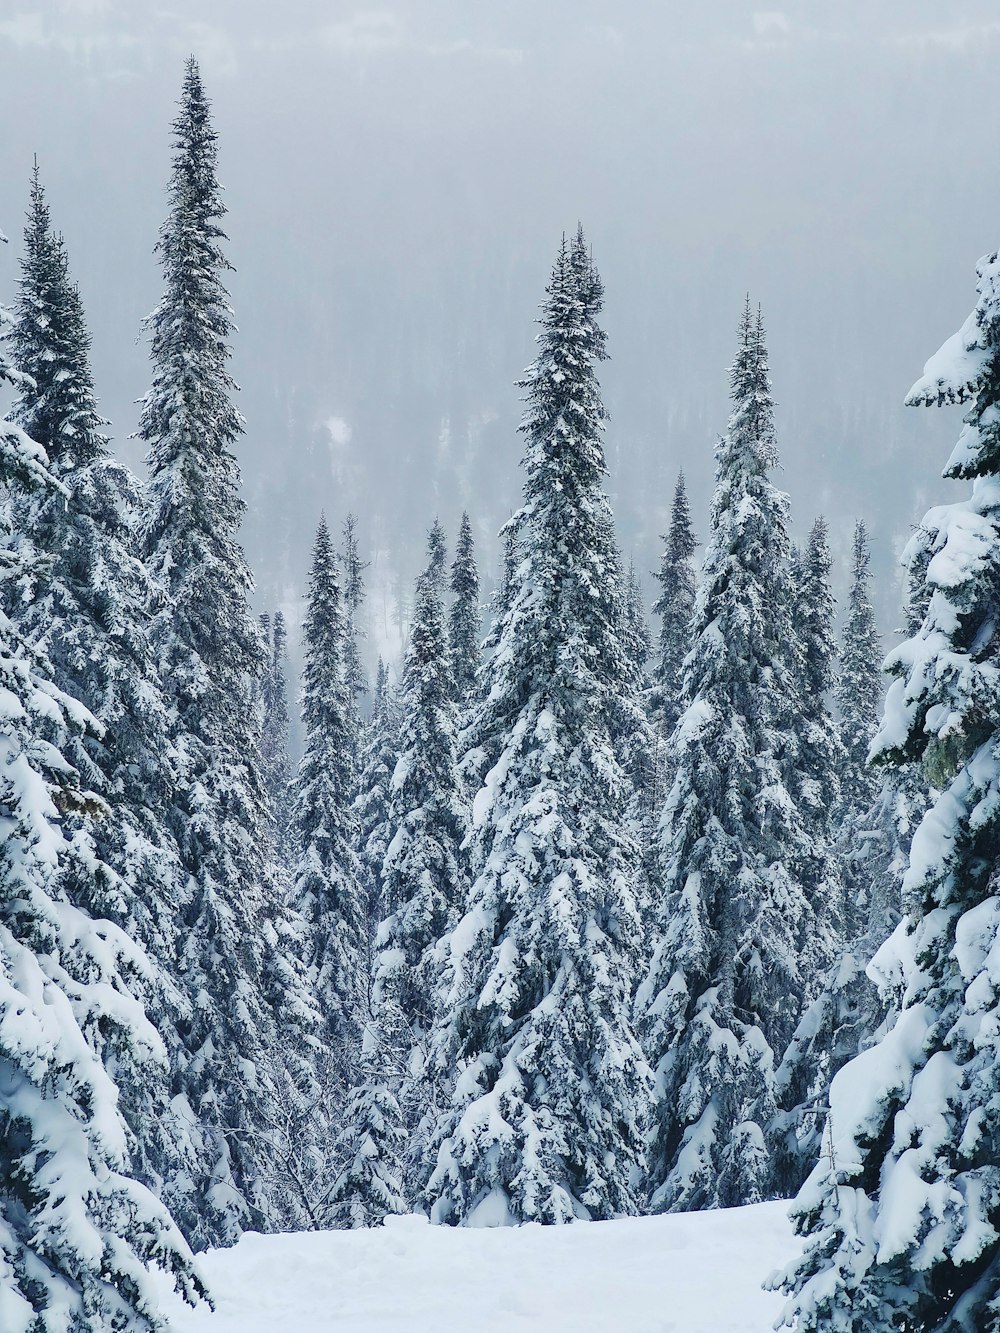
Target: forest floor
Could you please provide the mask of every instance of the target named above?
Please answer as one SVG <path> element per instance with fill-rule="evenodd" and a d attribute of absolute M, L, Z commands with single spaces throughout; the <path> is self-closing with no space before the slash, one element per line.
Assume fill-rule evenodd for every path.
<path fill-rule="evenodd" d="M 420 1217 L 393 1218 L 381 1229 L 243 1237 L 235 1247 L 202 1255 L 202 1266 L 213 1292 L 217 1311 L 187 1309 L 173 1296 L 165 1302 L 174 1333 L 715 1333 L 768 1333 L 780 1312 L 783 1298 L 760 1290 L 765 1276 L 794 1257 L 798 1245 L 787 1219 L 787 1204 L 781 1202 L 730 1210 L 565 1226 L 478 1230 L 431 1226 Z"/>

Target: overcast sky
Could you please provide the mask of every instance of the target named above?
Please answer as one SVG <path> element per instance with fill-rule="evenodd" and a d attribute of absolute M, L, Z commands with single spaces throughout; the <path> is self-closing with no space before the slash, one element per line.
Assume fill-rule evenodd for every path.
<path fill-rule="evenodd" d="M 197 54 L 215 106 L 239 326 L 234 362 L 249 430 L 241 454 L 249 504 L 246 540 L 264 607 L 281 603 L 295 620 L 312 532 L 322 508 L 335 525 L 354 507 L 373 561 L 372 647 L 394 645 L 393 599 L 418 566 L 424 530 L 436 513 L 452 534 L 467 505 L 489 571 L 497 553 L 493 534 L 519 498 L 516 376 L 532 357 L 533 321 L 560 234 L 582 220 L 606 284 L 608 459 L 623 548 L 645 574 L 655 565 L 677 467 L 688 472 L 696 521 L 703 533 L 711 482 L 713 441 L 727 420 L 727 369 L 744 292 L 762 304 L 768 328 L 782 458 L 798 536 L 824 511 L 839 559 L 846 560 L 854 516 L 870 521 L 878 557 L 880 610 L 887 630 L 897 621 L 896 555 L 913 521 L 954 487 L 939 478 L 959 426 L 956 412 L 903 409 L 902 397 L 928 357 L 973 307 L 976 258 L 1000 244 L 1000 100 L 995 93 L 1000 14 L 992 1 L 819 0 L 767 10 L 729 0 L 416 0 L 384 5 L 313 0 L 4 0 L 0 6 L 0 223 L 13 241 L 0 255 L 0 299 L 10 302 L 33 152 L 68 244 L 94 332 L 97 385 L 122 453 L 139 469 L 142 458 L 128 440 L 149 372 L 138 324 L 160 294 L 152 248 L 164 208 L 171 117 L 186 53 Z"/>

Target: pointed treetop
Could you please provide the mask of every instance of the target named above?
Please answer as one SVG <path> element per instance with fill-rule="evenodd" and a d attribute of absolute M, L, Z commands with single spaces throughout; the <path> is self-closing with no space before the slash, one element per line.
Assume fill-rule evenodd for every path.
<path fill-rule="evenodd" d="M 56 475 L 63 477 L 68 469 L 89 464 L 107 453 L 108 439 L 102 430 L 109 424 L 99 415 L 90 362 L 91 340 L 78 287 L 72 280 L 66 246 L 62 235 L 54 231 L 36 157 L 33 169 L 25 229 L 14 347 L 19 367 L 34 383 L 24 384 L 11 418 L 45 449 Z"/>
<path fill-rule="evenodd" d="M 343 522 L 341 560 L 344 571 L 344 591 L 345 601 L 352 616 L 356 615 L 364 599 L 364 582 L 363 575 L 370 563 L 361 560 L 359 546 L 357 516 L 350 511 Z"/>
<path fill-rule="evenodd" d="M 754 317 L 748 295 L 738 329 L 738 343 L 736 357 L 730 369 L 730 396 L 735 405 L 728 427 L 730 442 L 749 450 L 755 470 L 768 471 L 778 465 L 773 412 L 774 404 L 771 389 L 765 331 L 760 307 Z"/>
<path fill-rule="evenodd" d="M 427 574 L 438 587 L 443 583 L 447 557 L 447 547 L 445 531 L 439 519 L 435 517 L 428 535 L 427 544 L 428 559 Z"/>
<path fill-rule="evenodd" d="M 388 670 L 380 653 L 377 662 L 375 684 L 373 693 L 372 716 L 372 721 L 380 720 L 384 712 L 386 706 L 388 690 Z"/>
<path fill-rule="evenodd" d="M 686 490 L 686 482 L 683 469 L 678 472 L 671 509 L 671 521 L 668 534 L 664 539 L 669 557 L 672 564 L 691 558 L 698 544 L 692 529 L 690 507 Z"/>

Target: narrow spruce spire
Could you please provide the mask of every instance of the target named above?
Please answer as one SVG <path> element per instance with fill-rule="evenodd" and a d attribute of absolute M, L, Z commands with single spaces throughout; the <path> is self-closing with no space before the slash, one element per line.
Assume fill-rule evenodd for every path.
<path fill-rule="evenodd" d="M 310 927 L 312 940 L 307 960 L 310 983 L 326 1019 L 331 1052 L 345 1084 L 350 1082 L 350 1064 L 357 1048 L 363 1000 L 360 965 L 366 916 L 361 885 L 361 869 L 353 847 L 355 790 L 353 708 L 345 667 L 348 622 L 337 561 L 325 518 L 320 519 L 313 548 L 303 640 L 302 715 L 303 751 L 295 786 L 293 822 L 296 851 L 292 895 L 295 906 Z"/>
<path fill-rule="evenodd" d="M 271 616 L 263 613 L 260 618 L 265 645 L 265 662 L 262 689 L 261 755 L 264 783 L 273 831 L 275 846 L 281 860 L 287 861 L 289 853 L 288 839 L 291 810 L 291 766 L 289 756 L 289 736 L 287 631 L 283 612 L 279 609 Z"/>
<path fill-rule="evenodd" d="M 652 609 L 661 621 L 653 674 L 656 697 L 654 712 L 662 734 L 668 737 L 679 717 L 683 680 L 683 663 L 690 646 L 690 625 L 695 603 L 696 583 L 694 556 L 697 546 L 692 526 L 684 473 L 679 471 L 672 501 L 670 525 L 656 578 L 660 586 L 660 594 Z"/>
<path fill-rule="evenodd" d="M 168 818 L 181 861 L 185 895 L 176 918 L 177 970 L 192 1004 L 191 1020 L 180 1029 L 182 1047 L 172 1074 L 177 1104 L 191 1118 L 190 1135 L 202 1142 L 211 1171 L 192 1180 L 177 1203 L 186 1230 L 199 1244 L 230 1243 L 247 1224 L 278 1225 L 282 1209 L 257 1156 L 273 1127 L 287 1069 L 306 1048 L 299 1025 L 312 1007 L 281 944 L 286 924 L 277 886 L 260 760 L 257 705 L 265 655 L 258 621 L 250 613 L 251 576 L 238 536 L 245 505 L 234 448 L 243 430 L 229 365 L 233 318 L 226 289 L 222 194 L 216 175 L 218 144 L 199 68 L 193 57 L 186 62 L 178 112 L 173 122 L 173 161 L 167 192 L 168 212 L 156 246 L 165 284 L 160 303 L 147 320 L 153 382 L 141 405 L 139 437 L 148 446 L 149 496 L 142 545 L 147 569 L 162 592 L 148 631 L 181 755 L 176 775 L 179 791 Z"/>
<path fill-rule="evenodd" d="M 774 1064 L 793 1031 L 804 992 L 798 957 L 808 906 L 796 872 L 809 843 L 783 771 L 784 756 L 793 745 L 789 702 L 795 694 L 786 580 L 788 500 L 769 479 L 778 461 L 766 345 L 760 314 L 753 315 L 748 298 L 739 326 L 736 357 L 730 372 L 732 411 L 716 452 L 716 482 L 702 576 L 690 630 L 691 645 L 671 762 L 674 775 L 660 829 L 660 939 L 636 1002 L 648 1058 L 656 1071 L 656 1114 L 648 1181 L 652 1207 L 660 1211 L 747 1204 L 778 1193 L 766 1132 L 774 1113 Z"/>
<path fill-rule="evenodd" d="M 507 527 L 519 537 L 519 557 L 483 673 L 491 684 L 470 730 L 491 766 L 476 797 L 470 842 L 475 878 L 466 913 L 447 942 L 431 1059 L 453 1086 L 432 1138 L 426 1196 L 436 1220 L 458 1224 L 559 1223 L 578 1217 L 607 1218 L 636 1211 L 634 1179 L 641 1166 L 648 1094 L 647 1071 L 630 1025 L 629 998 L 640 946 L 636 892 L 638 854 L 625 819 L 630 792 L 611 739 L 624 700 L 635 695 L 634 662 L 623 643 L 625 596 L 609 503 L 603 489 L 605 412 L 595 369 L 607 353 L 600 323 L 602 287 L 582 234 L 559 248 L 542 309 L 537 358 L 524 379 L 524 506 Z"/>
<path fill-rule="evenodd" d="M 869 809 L 879 788 L 877 774 L 868 766 L 868 753 L 878 725 L 878 710 L 882 695 L 882 650 L 870 594 L 871 570 L 870 544 L 866 525 L 859 519 L 855 528 L 852 552 L 851 581 L 840 658 L 840 668 L 834 691 L 840 718 L 840 735 L 844 754 L 841 775 L 841 792 L 844 815 L 848 817 Z"/>
<path fill-rule="evenodd" d="M 391 780 L 387 829 L 389 840 L 382 869 L 384 915 L 376 936 L 375 1011 L 381 1041 L 396 1051 L 405 1070 L 400 1096 L 412 1128 L 426 1093 L 426 1042 L 431 1023 L 438 964 L 436 949 L 440 938 L 453 926 L 464 904 L 466 885 L 465 859 L 461 849 L 468 824 L 457 769 L 453 691 L 440 582 L 438 531 L 436 524 L 429 536 L 427 565 L 417 580 L 413 622 L 400 687 L 398 757 Z"/>
<path fill-rule="evenodd" d="M 480 584 L 471 525 L 468 513 L 463 511 L 451 572 L 450 587 L 453 599 L 448 618 L 448 633 L 455 700 L 461 702 L 467 700 L 474 686 L 479 663 L 479 649 L 481 632 Z"/>
<path fill-rule="evenodd" d="M 344 670 L 352 709 L 353 741 L 356 764 L 359 759 L 360 733 L 360 706 L 368 691 L 368 681 L 362 661 L 359 640 L 361 636 L 361 610 L 364 604 L 365 592 L 364 574 L 369 564 L 361 559 L 357 520 L 353 513 L 348 513 L 343 523 L 340 561 L 343 574 L 343 592 L 347 631 L 345 646 Z"/>
<path fill-rule="evenodd" d="M 838 955 L 844 943 L 846 909 L 834 843 L 839 831 L 840 777 L 844 760 L 838 729 L 830 709 L 837 659 L 833 623 L 835 608 L 831 582 L 832 562 L 826 522 L 819 516 L 811 528 L 804 550 L 791 561 L 791 637 L 797 658 L 797 692 L 791 701 L 795 745 L 789 747 L 786 765 L 787 779 L 808 835 L 809 845 L 799 871 L 811 907 L 800 942 L 809 991 L 814 991 L 819 978 Z"/>
<path fill-rule="evenodd" d="M 370 716 L 362 731 L 361 762 L 353 814 L 354 845 L 360 863 L 366 911 L 365 948 L 365 1012 L 370 1014 L 372 1001 L 371 990 L 374 974 L 375 933 L 384 913 L 383 879 L 385 855 L 393 833 L 390 815 L 392 780 L 398 756 L 401 719 L 398 701 L 390 682 L 388 669 L 380 655 L 378 661 Z"/>

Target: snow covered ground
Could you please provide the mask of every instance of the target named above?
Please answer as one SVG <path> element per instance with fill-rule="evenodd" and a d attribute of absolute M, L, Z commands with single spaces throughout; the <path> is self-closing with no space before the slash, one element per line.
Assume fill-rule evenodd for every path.
<path fill-rule="evenodd" d="M 797 1245 L 781 1202 L 725 1211 L 544 1228 L 534 1225 L 513 1229 L 480 1230 L 433 1227 L 418 1217 L 390 1219 L 388 1226 L 375 1230 L 244 1237 L 236 1247 L 203 1255 L 203 1267 L 215 1295 L 217 1311 L 191 1311 L 172 1297 L 167 1303 L 175 1333 L 519 1333 L 767 1333 L 780 1311 L 782 1298 L 760 1291 L 761 1279 L 794 1256 Z"/>

